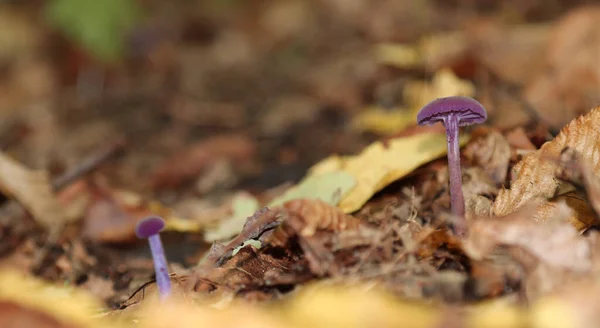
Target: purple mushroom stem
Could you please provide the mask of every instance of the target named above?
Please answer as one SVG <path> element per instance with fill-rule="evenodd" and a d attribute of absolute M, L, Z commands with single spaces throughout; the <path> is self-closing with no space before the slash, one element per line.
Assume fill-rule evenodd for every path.
<path fill-rule="evenodd" d="M 455 231 L 460 237 L 466 234 L 467 226 L 465 218 L 465 204 L 462 187 L 462 176 L 460 162 L 459 127 L 485 122 L 487 115 L 485 108 L 480 103 L 473 99 L 468 97 L 455 96 L 451 97 L 439 98 L 429 103 L 420 110 L 417 116 L 417 121 L 419 125 L 424 125 L 433 124 L 437 122 L 442 122 L 446 130 L 448 151 L 447 153 L 448 159 L 449 184 L 452 213 L 458 218 L 453 227 Z"/>
<path fill-rule="evenodd" d="M 457 115 L 450 114 L 443 122 L 446 129 L 447 137 L 447 145 L 448 149 L 447 153 L 448 161 L 450 199 L 452 212 L 458 217 L 463 218 L 465 214 L 465 204 L 462 186 L 462 177 L 460 161 L 459 130 L 459 120 Z M 466 234 L 466 223 L 464 220 L 460 220 L 455 223 L 454 228 L 457 234 L 462 235 Z"/>
<path fill-rule="evenodd" d="M 136 235 L 140 238 L 147 238 L 148 240 L 152 255 L 156 276 L 156 281 L 159 293 L 159 296 L 161 300 L 168 298 L 171 293 L 171 284 L 168 270 L 168 266 L 162 242 L 159 234 L 165 225 L 164 220 L 158 217 L 148 217 L 138 223 L 136 227 Z"/>

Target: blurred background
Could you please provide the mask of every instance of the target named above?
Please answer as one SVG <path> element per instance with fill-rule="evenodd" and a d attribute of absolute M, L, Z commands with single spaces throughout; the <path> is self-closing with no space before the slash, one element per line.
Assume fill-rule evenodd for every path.
<path fill-rule="evenodd" d="M 106 176 L 119 185 L 142 192 L 171 190 L 195 183 L 196 193 L 243 183 L 249 188 L 264 188 L 301 177 L 309 166 L 329 154 L 356 152 L 376 135 L 397 133 L 413 121 L 394 125 L 389 120 L 403 121 L 397 115 L 413 111 L 421 102 L 406 98 L 406 88 L 418 80 L 428 84 L 439 70 L 449 68 L 454 76 L 473 84 L 476 96 L 490 109 L 492 118 L 505 126 L 520 124 L 532 114 L 541 114 L 557 130 L 577 113 L 589 109 L 597 98 L 598 67 L 584 67 L 585 72 L 562 74 L 560 84 L 547 74 L 561 74 L 554 67 L 578 54 L 598 48 L 598 36 L 582 40 L 593 24 L 586 27 L 583 16 L 553 35 L 551 30 L 568 11 L 595 1 L 488 0 L 418 1 L 384 0 L 208 0 L 204 1 L 86 0 L 0 1 L 0 137 L 3 149 L 32 168 L 47 169 L 54 175 L 77 163 L 85 155 L 121 137 L 129 142 L 123 162 Z M 197 181 L 207 162 L 217 162 L 222 181 L 213 183 Z M 385 127 L 370 116 L 352 124 L 360 114 L 375 107 L 388 115 Z M 212 141 L 217 144 L 205 160 L 195 148 L 207 147 Z M 411 94 L 429 101 L 427 92 L 419 89 Z M 585 83 L 586 94 L 572 90 Z M 591 14 L 589 10 L 580 10 L 579 15 Z"/>

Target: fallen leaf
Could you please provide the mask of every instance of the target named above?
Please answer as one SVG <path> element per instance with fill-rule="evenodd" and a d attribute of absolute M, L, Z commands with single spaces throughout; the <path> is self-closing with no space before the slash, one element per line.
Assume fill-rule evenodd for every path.
<path fill-rule="evenodd" d="M 215 265 L 219 265 L 226 261 L 237 248 L 238 252 L 241 244 L 242 245 L 250 240 L 257 238 L 266 230 L 279 225 L 278 216 L 278 212 L 270 210 L 265 207 L 257 211 L 246 218 L 241 230 L 238 235 L 226 244 L 222 244 L 218 242 L 213 243 L 210 250 L 200 262 L 202 264 L 209 268 Z"/>
<path fill-rule="evenodd" d="M 272 200 L 268 206 L 273 207 L 279 206 L 291 200 L 298 199 L 318 199 L 332 205 L 337 205 L 342 198 L 356 185 L 356 179 L 351 175 L 342 171 L 334 171 L 320 174 L 310 174 L 297 184 L 289 189 L 282 195 Z"/>
<path fill-rule="evenodd" d="M 343 197 L 338 205 L 344 212 L 349 213 L 359 209 L 376 193 L 391 183 L 405 176 L 421 165 L 444 155 L 447 151 L 446 136 L 442 134 L 418 134 L 411 136 L 389 140 L 385 143 L 378 141 L 370 145 L 358 155 L 345 157 L 331 156 L 318 163 L 311 169 L 310 174 L 321 174 L 329 172 L 344 172 L 353 177 L 358 183 Z M 464 134 L 460 140 L 461 145 L 465 144 L 470 137 Z"/>
<path fill-rule="evenodd" d="M 171 216 L 171 211 L 157 202 L 147 201 L 137 194 L 130 191 L 114 189 L 109 187 L 98 184 L 92 184 L 89 191 L 92 195 L 92 200 L 86 211 L 86 214 L 83 221 L 82 233 L 87 239 L 102 243 L 124 243 L 136 240 L 135 231 L 135 227 L 139 220 L 151 215 L 158 215 L 166 218 L 167 223 Z"/>
<path fill-rule="evenodd" d="M 55 324 L 46 327 L 110 327 L 109 323 L 101 318 L 93 318 L 102 308 L 101 304 L 96 299 L 86 292 L 75 288 L 69 288 L 51 285 L 31 277 L 25 277 L 19 273 L 7 270 L 0 272 L 0 308 L 5 308 L 9 305 L 20 310 L 13 312 L 3 312 L 0 321 L 5 322 L 13 315 L 27 315 L 23 317 L 16 317 L 19 323 L 18 327 L 36 313 L 44 315 L 50 323 L 55 322 Z M 42 317 L 42 321 L 48 322 Z"/>
<path fill-rule="evenodd" d="M 242 230 L 247 220 L 247 217 L 259 209 L 259 205 L 258 200 L 251 195 L 246 193 L 239 193 L 232 201 L 232 210 L 233 212 L 231 216 L 222 220 L 216 228 L 209 228 L 205 230 L 204 236 L 204 240 L 211 242 L 226 239 L 239 234 Z"/>
<path fill-rule="evenodd" d="M 440 97 L 457 96 L 473 96 L 475 93 L 475 88 L 472 82 L 458 78 L 452 70 L 446 68 L 438 70 L 433 77 L 431 82 L 415 81 L 408 83 L 404 89 L 403 94 L 404 100 L 415 112 L 415 116 L 419 109 L 432 100 Z"/>
<path fill-rule="evenodd" d="M 600 214 L 600 181 L 598 177 L 592 169 L 590 163 L 582 159 L 581 156 L 571 149 L 567 149 L 562 152 L 560 162 L 561 167 L 557 173 L 558 177 L 575 185 L 584 190 L 587 198 L 577 192 L 570 192 L 577 195 L 581 203 L 588 208 L 591 213 L 587 213 L 590 221 L 579 220 L 590 226 L 595 223 L 597 223 L 598 217 Z"/>
<path fill-rule="evenodd" d="M 357 219 L 344 213 L 340 209 L 320 200 L 297 199 L 289 201 L 283 204 L 282 207 L 286 211 L 288 215 L 295 215 L 303 221 L 303 228 L 299 233 L 304 237 L 312 236 L 317 230 L 328 230 L 334 232 L 356 229 L 361 222 Z"/>
<path fill-rule="evenodd" d="M 592 267 L 592 250 L 586 238 L 580 235 L 576 229 L 565 219 L 569 216 L 569 207 L 564 204 L 558 204 L 553 218 L 543 223 L 533 221 L 528 215 L 536 211 L 535 207 L 503 218 L 482 218 L 471 221 L 469 238 L 465 243 L 465 250 L 471 256 L 479 259 L 483 254 L 492 250 L 495 245 L 517 246 L 529 252 L 545 264 L 554 267 L 582 272 L 589 271 Z"/>
<path fill-rule="evenodd" d="M 67 217 L 52 190 L 47 174 L 41 171 L 33 171 L 25 167 L 21 164 L 0 152 L 0 188 L 6 196 L 13 197 L 23 205 L 33 216 L 36 221 L 47 230 L 51 230 L 61 226 L 70 221 L 71 218 Z"/>
<path fill-rule="evenodd" d="M 401 68 L 411 68 L 420 66 L 422 63 L 422 58 L 419 49 L 413 45 L 403 44 L 383 43 L 376 45 L 375 51 L 377 60 L 381 63 Z"/>
<path fill-rule="evenodd" d="M 404 128 L 415 124 L 415 115 L 413 111 L 409 111 L 401 108 L 385 109 L 375 106 L 365 109 L 352 119 L 352 127 L 358 131 L 363 132 L 371 132 L 383 135 L 389 135 L 395 133 L 404 129 Z"/>
<path fill-rule="evenodd" d="M 461 153 L 475 165 L 481 167 L 494 182 L 499 185 L 503 184 L 506 180 L 511 154 L 510 146 L 507 141 L 501 133 L 495 130 L 487 129 L 480 129 L 472 132 L 472 139 Z"/>
<path fill-rule="evenodd" d="M 600 140 L 600 108 L 596 107 L 587 114 L 574 120 L 561 130 L 555 139 L 546 143 L 538 150 L 525 156 L 513 169 L 516 178 L 511 184 L 510 189 L 501 189 L 492 207 L 492 213 L 497 216 L 507 215 L 517 210 L 529 202 L 542 199 L 547 201 L 572 190 L 563 182 L 556 178 L 556 173 L 559 166 L 559 159 L 562 151 L 566 148 L 570 148 L 580 154 L 582 160 L 589 162 L 596 175 L 600 174 L 600 156 L 598 156 Z M 578 216 L 574 214 L 569 221 L 576 222 Z M 582 226 L 586 226 L 590 223 L 582 222 Z"/>

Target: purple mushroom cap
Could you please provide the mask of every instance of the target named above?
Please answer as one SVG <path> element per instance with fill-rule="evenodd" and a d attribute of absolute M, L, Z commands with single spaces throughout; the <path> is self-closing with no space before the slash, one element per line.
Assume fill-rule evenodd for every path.
<path fill-rule="evenodd" d="M 151 216 L 144 219 L 140 221 L 137 225 L 135 230 L 137 237 L 143 239 L 159 233 L 165 227 L 165 223 L 163 219 L 155 216 Z"/>
<path fill-rule="evenodd" d="M 439 98 L 425 105 L 419 112 L 417 116 L 417 121 L 419 125 L 426 125 L 433 124 L 439 121 L 444 121 L 449 114 L 456 114 L 459 119 L 459 126 L 465 126 L 473 124 L 478 124 L 484 122 L 487 118 L 487 113 L 483 105 L 471 97 L 457 96 L 449 97 Z"/>

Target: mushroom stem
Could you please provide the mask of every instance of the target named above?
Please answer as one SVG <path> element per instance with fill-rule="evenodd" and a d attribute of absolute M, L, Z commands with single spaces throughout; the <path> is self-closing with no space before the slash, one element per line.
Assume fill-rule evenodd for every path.
<path fill-rule="evenodd" d="M 170 295 L 171 291 L 171 285 L 168 271 L 166 258 L 163 246 L 161 240 L 160 236 L 158 233 L 148 237 L 148 241 L 152 252 L 157 284 L 159 290 L 159 294 L 161 299 L 166 299 Z"/>
<path fill-rule="evenodd" d="M 465 205 L 462 187 L 462 177 L 460 161 L 459 132 L 459 119 L 456 114 L 451 114 L 443 121 L 447 132 L 448 158 L 449 183 L 452 213 L 457 216 L 457 220 L 454 226 L 456 233 L 461 236 L 465 234 L 466 230 L 466 223 L 464 218 L 465 210 Z"/>

